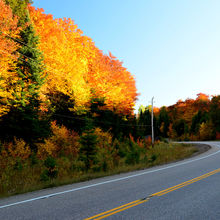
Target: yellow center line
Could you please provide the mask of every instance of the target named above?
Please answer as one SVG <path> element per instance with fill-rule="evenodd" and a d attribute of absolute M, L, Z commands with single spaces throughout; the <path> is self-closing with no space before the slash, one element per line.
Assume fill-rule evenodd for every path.
<path fill-rule="evenodd" d="M 166 189 L 156 193 L 155 193 L 150 196 L 161 196 L 175 190 L 191 184 L 200 180 L 206 178 L 219 172 L 220 172 L 220 168 L 218 169 L 213 171 L 198 177 L 187 181 L 182 183 Z"/>
<path fill-rule="evenodd" d="M 119 212 L 121 212 L 132 207 L 136 206 L 148 201 L 149 200 L 140 200 L 140 202 L 134 204 L 121 209 L 114 212 L 112 212 L 106 215 L 102 216 L 98 218 L 93 219 L 95 220 L 99 220 L 107 217 L 115 214 Z"/>
<path fill-rule="evenodd" d="M 193 181 L 204 177 L 204 178 L 208 175 L 212 174 L 213 173 L 219 172 L 220 169 L 216 170 L 215 170 L 211 172 L 195 178 L 182 183 L 166 189 L 156 193 L 152 194 L 154 196 L 161 193 L 171 189 L 174 188 L 178 187 L 182 185 L 186 185 L 184 184 L 189 183 Z"/>
<path fill-rule="evenodd" d="M 91 217 L 84 219 L 87 220 L 99 220 L 123 211 L 133 207 L 141 204 L 148 201 L 151 197 L 157 196 L 161 196 L 173 191 L 181 188 L 186 186 L 203 179 L 220 172 L 220 168 L 200 176 L 184 182 L 182 183 L 166 189 L 150 195 L 147 199 L 140 200 L 136 200 L 134 201 L 123 205 L 112 209 L 101 213 Z"/>
<path fill-rule="evenodd" d="M 123 205 L 112 209 L 101 213 L 96 215 L 89 218 L 83 219 L 86 220 L 90 220 L 103 215 L 111 212 L 122 208 L 126 206 L 128 206 L 132 204 L 137 203 L 143 200 L 136 200 L 134 201 L 133 201 L 129 203 Z"/>

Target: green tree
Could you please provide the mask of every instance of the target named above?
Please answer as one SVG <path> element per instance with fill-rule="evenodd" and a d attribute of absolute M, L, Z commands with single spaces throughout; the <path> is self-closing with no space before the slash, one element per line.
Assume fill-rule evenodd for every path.
<path fill-rule="evenodd" d="M 80 139 L 81 148 L 80 149 L 80 158 L 85 164 L 86 170 L 88 171 L 91 167 L 95 160 L 96 155 L 96 151 L 97 137 L 94 133 L 94 129 L 93 127 L 92 120 L 88 118 L 87 119 L 87 125 L 85 131 L 82 135 Z"/>
<path fill-rule="evenodd" d="M 72 110 L 74 108 L 75 102 L 67 95 L 60 92 L 52 92 L 47 94 L 47 97 L 49 97 L 50 104 L 50 108 L 49 113 L 52 120 L 57 122 L 58 125 L 63 125 L 69 129 L 78 132 L 80 135 L 84 130 L 86 122 L 84 118 L 85 118 L 85 114 L 78 114 L 80 113 Z"/>
<path fill-rule="evenodd" d="M 199 129 L 201 124 L 204 122 L 206 122 L 208 120 L 208 116 L 207 112 L 203 112 L 200 110 L 199 109 L 198 113 L 193 116 L 192 120 L 191 129 L 190 127 L 190 132 L 194 134 L 198 134 Z"/>
<path fill-rule="evenodd" d="M 159 114 L 158 121 L 158 125 L 160 129 L 161 135 L 164 137 L 168 137 L 167 135 L 169 130 L 169 126 L 170 122 L 169 121 L 169 117 L 167 112 L 166 107 L 162 107 Z"/>
<path fill-rule="evenodd" d="M 31 147 L 35 151 L 37 150 L 35 144 L 35 143 L 40 141 L 49 134 L 49 126 L 46 120 L 42 120 L 42 114 L 40 117 L 40 108 L 41 102 L 39 97 L 40 95 L 40 89 L 44 82 L 46 76 L 43 75 L 43 55 L 38 49 L 38 39 L 28 13 L 27 4 L 30 1 L 23 1 L 7 0 L 6 2 L 10 5 L 13 11 L 19 18 L 21 28 L 19 41 L 20 46 L 17 52 L 19 56 L 16 65 L 16 70 L 18 79 L 14 88 L 13 95 L 13 99 L 9 101 L 11 108 L 8 114 L 1 118 L 0 122 L 1 138 L 11 140 L 15 136 L 24 139 Z"/>
<path fill-rule="evenodd" d="M 12 10 L 14 15 L 18 16 L 19 19 L 18 24 L 19 26 L 23 27 L 26 23 L 27 9 L 27 5 L 33 2 L 30 0 L 4 0 L 6 4 L 10 5 L 10 7 Z"/>
<path fill-rule="evenodd" d="M 220 132 L 220 95 L 218 96 L 213 97 L 211 101 L 210 112 L 210 117 L 212 122 L 214 126 L 214 128 L 216 132 Z"/>
<path fill-rule="evenodd" d="M 182 135 L 187 133 L 188 131 L 188 127 L 184 119 L 181 119 L 179 120 L 173 124 L 173 128 L 174 128 L 178 136 L 178 137 L 182 136 Z"/>
<path fill-rule="evenodd" d="M 19 39 L 14 39 L 20 46 L 16 52 L 17 55 L 19 55 L 16 65 L 16 70 L 18 78 L 19 78 L 16 83 L 19 85 L 15 91 L 14 89 L 14 100 L 12 100 L 13 104 L 20 107 L 24 107 L 29 104 L 34 106 L 38 103 L 35 101 L 39 99 L 39 91 L 44 82 L 45 78 L 43 74 L 43 56 L 38 47 L 38 37 L 31 22 L 27 5 L 31 1 L 27 0 L 5 0 L 8 5 L 12 8 L 14 15 L 18 17 L 18 25 L 22 29 L 20 30 Z"/>
<path fill-rule="evenodd" d="M 144 113 L 143 111 L 140 112 L 138 120 L 138 133 L 143 137 L 151 134 L 151 113 L 149 109 L 145 108 L 145 109 Z M 154 120 L 155 122 L 155 117 Z"/>

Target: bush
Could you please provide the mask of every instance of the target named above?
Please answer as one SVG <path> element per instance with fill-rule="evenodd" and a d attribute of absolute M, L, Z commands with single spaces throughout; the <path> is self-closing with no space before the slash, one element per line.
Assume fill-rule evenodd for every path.
<path fill-rule="evenodd" d="M 97 137 L 94 132 L 94 130 L 88 130 L 81 136 L 79 141 L 81 145 L 80 150 L 80 158 L 85 164 L 87 172 L 93 164 L 95 160 L 96 155 L 96 151 Z"/>
<path fill-rule="evenodd" d="M 137 144 L 131 141 L 130 140 L 129 145 L 128 151 L 126 155 L 126 161 L 125 159 L 126 164 L 136 164 L 140 162 L 141 149 L 140 148 Z"/>
<path fill-rule="evenodd" d="M 154 153 L 151 157 L 151 161 L 152 163 L 157 159 L 157 155 L 155 154 Z"/>
<path fill-rule="evenodd" d="M 95 133 L 97 136 L 97 146 L 96 144 L 97 149 L 97 153 L 96 157 L 97 161 L 96 168 L 94 169 L 98 169 L 105 172 L 114 168 L 114 166 L 117 166 L 119 162 L 120 157 L 118 155 L 119 143 L 116 138 L 113 143 L 113 139 L 112 136 L 109 132 L 105 132 L 100 129 L 101 128 L 97 128 L 95 129 Z"/>
<path fill-rule="evenodd" d="M 49 179 L 48 170 L 44 170 L 40 176 L 40 180 L 43 181 L 48 181 Z"/>
<path fill-rule="evenodd" d="M 44 170 L 40 177 L 40 178 L 42 181 L 46 181 L 50 179 L 56 178 L 58 174 L 58 169 L 57 171 L 56 166 L 57 164 L 55 159 L 49 156 L 44 162 L 44 164 L 47 169 Z"/>
<path fill-rule="evenodd" d="M 56 165 L 56 163 L 55 159 L 49 156 L 50 157 L 46 157 L 48 158 L 44 161 L 44 165 L 49 169 L 54 169 Z"/>
<path fill-rule="evenodd" d="M 53 134 L 53 135 L 47 139 L 45 139 L 44 143 L 38 144 L 38 150 L 37 157 L 41 159 L 44 159 L 50 156 L 56 157 L 68 155 L 69 157 L 76 158 L 78 155 L 80 146 L 79 141 L 79 135 L 73 131 L 69 131 L 65 126 L 60 126 L 56 125 L 56 121 L 51 123 L 51 127 Z"/>

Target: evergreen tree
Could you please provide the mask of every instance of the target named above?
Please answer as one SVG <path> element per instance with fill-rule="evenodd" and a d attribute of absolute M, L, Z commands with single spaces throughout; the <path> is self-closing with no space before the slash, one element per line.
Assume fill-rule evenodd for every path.
<path fill-rule="evenodd" d="M 167 112 L 166 107 L 162 107 L 160 111 L 160 113 L 158 119 L 158 125 L 160 129 L 160 132 L 163 137 L 168 137 L 167 135 L 169 128 L 169 117 Z"/>
<path fill-rule="evenodd" d="M 144 112 L 143 111 L 139 118 L 138 123 L 140 132 L 141 130 L 142 132 L 141 131 L 142 135 L 142 136 L 146 136 L 151 135 L 151 114 L 150 110 L 146 108 Z"/>
<path fill-rule="evenodd" d="M 143 124 L 146 123 L 144 119 L 144 111 L 143 109 L 139 107 L 138 112 L 137 128 L 137 131 L 140 137 L 144 137 L 146 135 L 145 132 L 145 126 L 144 128 Z"/>
<path fill-rule="evenodd" d="M 220 132 L 220 95 L 218 96 L 214 96 L 211 101 L 210 112 L 210 117 L 213 124 L 216 132 Z"/>
<path fill-rule="evenodd" d="M 179 120 L 173 124 L 173 128 L 174 128 L 178 136 L 179 137 L 180 137 L 184 134 L 188 132 L 188 127 L 184 119 L 181 119 Z"/>
<path fill-rule="evenodd" d="M 97 137 L 94 133 L 94 127 L 93 129 L 92 119 L 88 118 L 87 119 L 87 124 L 86 129 L 83 135 L 81 136 L 80 141 L 81 146 L 80 151 L 80 158 L 85 164 L 87 172 L 91 166 L 94 162 L 95 161 L 96 151 Z"/>
<path fill-rule="evenodd" d="M 18 51 L 20 55 L 17 64 L 17 73 L 20 80 L 16 83 L 18 83 L 20 87 L 19 91 L 15 91 L 16 103 L 17 101 L 20 106 L 24 107 L 29 104 L 34 107 L 39 107 L 39 91 L 44 82 L 45 77 L 43 75 L 43 67 L 42 63 L 43 59 L 42 53 L 37 49 L 38 41 L 38 37 L 37 37 L 32 24 L 29 24 L 25 29 L 21 31 L 20 35 L 23 43 L 22 47 Z M 27 16 L 27 22 L 30 22 L 30 20 Z"/>
<path fill-rule="evenodd" d="M 18 16 L 19 20 L 19 26 L 21 26 L 25 25 L 25 19 L 27 15 L 27 5 L 33 1 L 30 0 L 4 0 L 7 5 L 9 5 L 12 10 L 14 15 Z"/>
<path fill-rule="evenodd" d="M 10 5 L 14 13 L 18 16 L 21 28 L 19 41 L 20 46 L 17 52 L 19 56 L 16 66 L 16 71 L 18 79 L 14 87 L 13 98 L 10 102 L 11 109 L 8 114 L 1 118 L 0 125 L 1 128 L 0 135 L 2 139 L 11 140 L 15 136 L 24 139 L 36 152 L 36 146 L 33 144 L 41 140 L 48 135 L 49 126 L 46 120 L 40 119 L 40 106 L 41 102 L 39 97 L 40 89 L 45 80 L 45 76 L 43 76 L 43 63 L 42 65 L 43 58 L 42 54 L 38 49 L 38 39 L 28 13 L 27 4 L 30 1 L 22 1 L 8 0 L 5 2 Z"/>
<path fill-rule="evenodd" d="M 198 113 L 193 116 L 192 121 L 191 127 L 190 130 L 191 133 L 196 135 L 196 133 L 197 135 L 201 124 L 207 122 L 209 118 L 209 117 L 207 112 L 203 112 L 200 110 L 199 109 Z"/>
<path fill-rule="evenodd" d="M 47 96 L 48 97 L 51 104 L 50 110 L 49 113 L 52 120 L 57 122 L 58 125 L 63 125 L 67 128 L 71 130 L 73 130 L 80 134 L 82 133 L 85 127 L 86 123 L 85 119 L 84 121 L 85 114 L 78 114 L 78 112 L 70 110 L 74 108 L 75 102 L 67 95 L 60 92 L 55 92 L 53 93 L 48 93 Z"/>

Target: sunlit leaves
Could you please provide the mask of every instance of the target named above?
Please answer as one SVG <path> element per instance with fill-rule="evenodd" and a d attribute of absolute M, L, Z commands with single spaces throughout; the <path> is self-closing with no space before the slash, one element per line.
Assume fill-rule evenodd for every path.
<path fill-rule="evenodd" d="M 121 62 L 118 60 L 110 53 L 109 56 L 105 55 L 100 51 L 97 51 L 96 55 L 96 59 L 91 63 L 89 70 L 88 79 L 90 85 L 94 91 L 94 96 L 99 97 L 105 97 L 104 101 L 106 105 L 105 108 L 121 113 L 128 114 L 133 110 L 135 99 L 136 101 L 137 93 L 134 77 L 128 72 L 126 68 L 123 67 Z"/>
<path fill-rule="evenodd" d="M 37 32 L 40 36 L 40 48 L 43 52 L 46 66 L 46 73 L 48 74 L 47 81 L 43 89 L 44 89 L 45 93 L 51 93 L 60 92 L 71 97 L 74 100 L 76 108 L 84 107 L 90 98 L 90 90 L 86 84 L 86 80 L 85 80 L 88 68 L 88 59 L 87 54 L 89 53 L 87 43 L 92 41 L 88 38 L 81 36 L 81 31 L 77 29 L 77 27 L 72 20 L 68 19 L 53 19 L 52 15 L 48 15 L 44 14 L 42 10 L 36 10 L 30 7 L 32 19 L 35 25 Z"/>
<path fill-rule="evenodd" d="M 133 109 L 137 95 L 134 77 L 123 67 L 121 62 L 114 57 L 111 53 L 109 55 L 105 55 L 97 48 L 89 37 L 83 35 L 83 33 L 71 19 L 53 19 L 53 15 L 45 15 L 42 9 L 35 10 L 33 7 L 30 7 L 31 16 L 38 34 L 40 35 L 40 49 L 43 51 L 46 65 L 47 81 L 42 91 L 46 94 L 52 94 L 58 92 L 69 96 L 73 101 L 74 105 L 72 110 L 88 109 L 91 103 L 89 102 L 94 98 L 104 98 L 105 108 L 120 113 L 129 114 Z"/>
<path fill-rule="evenodd" d="M 8 99 L 12 98 L 13 87 L 14 83 L 17 79 L 15 71 L 15 61 L 17 60 L 17 56 L 13 52 L 17 49 L 18 45 L 11 39 L 15 37 L 16 37 L 19 31 L 17 25 L 18 19 L 14 16 L 13 16 L 12 12 L 9 6 L 6 5 L 3 1 L 4 0 L 0 0 L 0 103 L 1 101 L 0 110 L 0 115 L 1 115 L 7 112 L 9 108 L 8 103 L 7 105 Z"/>

